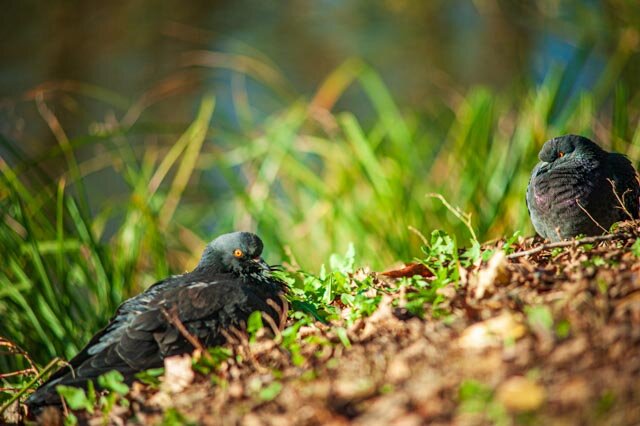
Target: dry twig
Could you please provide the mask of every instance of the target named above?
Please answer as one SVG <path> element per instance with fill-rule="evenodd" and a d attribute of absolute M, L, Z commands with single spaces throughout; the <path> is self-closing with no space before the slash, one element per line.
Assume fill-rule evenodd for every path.
<path fill-rule="evenodd" d="M 271 329 L 275 336 L 276 340 L 280 341 L 280 331 L 277 325 L 271 316 L 264 312 L 261 312 L 261 316 L 263 320 L 267 322 L 267 323 Z"/>
<path fill-rule="evenodd" d="M 472 237 L 473 241 L 477 242 L 478 240 L 474 230 L 471 223 L 471 214 L 463 212 L 460 208 L 452 206 L 441 194 L 435 193 L 428 193 L 427 196 L 433 198 L 439 199 L 450 212 L 455 215 L 458 219 L 462 221 L 469 231 Z"/>
<path fill-rule="evenodd" d="M 626 207 L 626 206 L 623 201 L 624 197 L 632 190 L 628 189 L 621 195 L 623 196 L 619 196 L 616 189 L 615 183 L 612 179 L 608 178 L 607 179 L 612 187 L 612 189 L 613 193 L 617 200 L 620 206 L 615 208 L 617 208 L 622 209 L 624 213 L 628 216 L 629 220 L 633 220 L 634 218 L 631 214 Z"/>
<path fill-rule="evenodd" d="M 578 199 L 576 199 L 576 202 L 579 207 L 604 233 L 608 233 L 610 232 L 606 229 L 595 220 L 592 216 L 580 203 Z"/>
<path fill-rule="evenodd" d="M 37 375 L 38 371 L 35 364 L 26 351 L 16 344 L 0 336 L 0 347 L 4 347 L 8 348 L 8 353 L 13 354 L 21 355 L 29 363 L 30 369 L 22 370 L 25 374 L 29 371 Z M 4 377 L 8 377 L 10 375 L 15 375 L 15 371 L 14 373 L 6 373 L 0 376 L 0 378 Z"/>
<path fill-rule="evenodd" d="M 169 311 L 163 307 L 161 307 L 161 311 L 169 323 L 176 327 L 183 337 L 196 349 L 205 356 L 208 356 L 208 352 L 206 352 L 205 348 L 196 336 L 195 336 L 188 331 L 180 319 L 179 319 L 175 310 Z"/>
<path fill-rule="evenodd" d="M 281 332 L 286 324 L 287 315 L 288 307 L 288 303 L 285 297 L 281 295 L 280 299 L 283 305 L 278 305 L 275 301 L 271 299 L 267 300 L 267 304 L 273 308 L 277 313 L 279 317 L 279 321 L 278 330 Z"/>
<path fill-rule="evenodd" d="M 576 247 L 581 245 L 613 240 L 625 240 L 635 237 L 631 234 L 627 233 L 614 233 L 616 234 L 611 234 L 599 236 L 588 237 L 577 240 L 572 240 L 542 244 L 532 249 L 513 253 L 507 256 L 508 259 L 512 259 L 520 257 L 527 256 L 538 253 L 544 250 L 565 247 Z"/>
<path fill-rule="evenodd" d="M 67 362 L 56 357 L 39 372 L 41 373 L 38 374 L 16 393 L 4 403 L 4 405 L 0 406 L 0 417 L 5 410 L 6 410 L 17 400 L 23 396 L 26 392 L 34 387 L 38 380 L 39 380 L 48 373 L 56 366 L 59 364 L 63 364 L 68 365 Z"/>

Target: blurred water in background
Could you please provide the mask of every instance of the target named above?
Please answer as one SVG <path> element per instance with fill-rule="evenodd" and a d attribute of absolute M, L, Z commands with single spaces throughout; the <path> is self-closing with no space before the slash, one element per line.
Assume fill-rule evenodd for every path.
<path fill-rule="evenodd" d="M 332 1 L 298 0 L 286 2 L 266 2 L 258 0 L 223 1 L 143 1 L 109 2 L 6 2 L 3 7 L 1 47 L 0 90 L 2 96 L 17 100 L 27 91 L 45 82 L 73 80 L 94 84 L 124 95 L 132 101 L 149 89 L 151 85 L 179 70 L 183 52 L 200 49 L 238 53 L 257 52 L 272 61 L 298 92 L 311 94 L 324 77 L 350 56 L 362 58 L 380 72 L 401 106 L 424 109 L 444 85 L 461 89 L 477 83 L 499 88 L 518 83 L 519 78 L 542 81 L 553 64 L 568 64 L 581 54 L 587 64 L 576 77 L 588 88 L 615 48 L 617 32 L 638 20 L 638 8 L 634 1 L 543 1 L 519 2 L 488 0 L 438 0 Z M 640 60 L 636 57 L 624 72 L 633 94 L 640 86 Z M 188 120 L 194 110 L 180 103 L 166 112 L 170 121 Z M 219 93 L 228 92 L 228 75 L 219 74 L 205 82 Z M 345 98 L 340 106 L 345 109 L 359 111 L 358 99 Z M 28 143 L 34 147 L 48 138 L 36 131 Z M 227 110 L 223 98 L 218 97 L 219 112 Z"/>

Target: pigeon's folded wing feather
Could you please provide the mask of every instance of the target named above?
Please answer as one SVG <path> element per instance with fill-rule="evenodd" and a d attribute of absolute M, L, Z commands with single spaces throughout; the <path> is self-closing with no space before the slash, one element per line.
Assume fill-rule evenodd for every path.
<path fill-rule="evenodd" d="M 179 290 L 178 307 L 179 318 L 186 324 L 201 321 L 207 321 L 213 319 L 219 320 L 223 326 L 230 325 L 236 325 L 247 319 L 248 314 L 258 310 L 267 312 L 270 316 L 277 316 L 278 312 L 268 303 L 268 299 L 277 299 L 281 291 L 280 282 L 273 281 L 257 284 L 240 283 L 229 280 L 221 281 L 208 285 L 194 285 Z"/>
<path fill-rule="evenodd" d="M 107 326 L 94 335 L 87 345 L 69 361 L 68 365 L 58 370 L 40 387 L 39 391 L 33 394 L 28 402 L 36 405 L 58 400 L 55 390 L 55 386 L 62 384 L 70 386 L 85 384 L 88 378 L 93 379 L 106 372 L 115 369 L 121 372 L 125 377 L 133 375 L 136 371 L 134 366 L 150 366 L 158 363 L 157 346 L 153 339 L 153 335 L 147 331 L 142 333 L 130 328 L 131 323 L 137 318 L 146 313 L 154 299 L 159 294 L 172 283 L 172 279 L 166 279 L 155 284 L 144 292 L 128 300 L 121 304 Z M 155 326 L 160 325 L 156 321 Z"/>

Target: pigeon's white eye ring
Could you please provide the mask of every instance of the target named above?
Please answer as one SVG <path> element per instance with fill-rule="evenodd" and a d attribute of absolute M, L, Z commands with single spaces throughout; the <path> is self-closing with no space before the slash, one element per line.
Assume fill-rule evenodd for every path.
<path fill-rule="evenodd" d="M 240 258 L 243 257 L 244 254 L 242 250 L 238 249 L 235 249 L 233 253 L 233 254 L 236 258 Z"/>

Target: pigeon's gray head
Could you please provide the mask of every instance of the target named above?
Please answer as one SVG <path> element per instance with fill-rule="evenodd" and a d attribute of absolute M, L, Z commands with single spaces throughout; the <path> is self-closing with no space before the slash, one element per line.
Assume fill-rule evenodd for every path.
<path fill-rule="evenodd" d="M 545 143 L 539 153 L 539 159 L 544 162 L 559 165 L 567 163 L 571 163 L 577 160 L 596 160 L 608 154 L 592 141 L 584 137 L 570 134 L 554 138 Z"/>
<path fill-rule="evenodd" d="M 221 235 L 208 244 L 196 269 L 205 270 L 215 273 L 235 273 L 239 275 L 246 275 L 258 273 L 269 270 L 268 266 L 261 257 L 263 246 L 261 239 L 255 234 L 247 232 L 235 232 Z"/>

